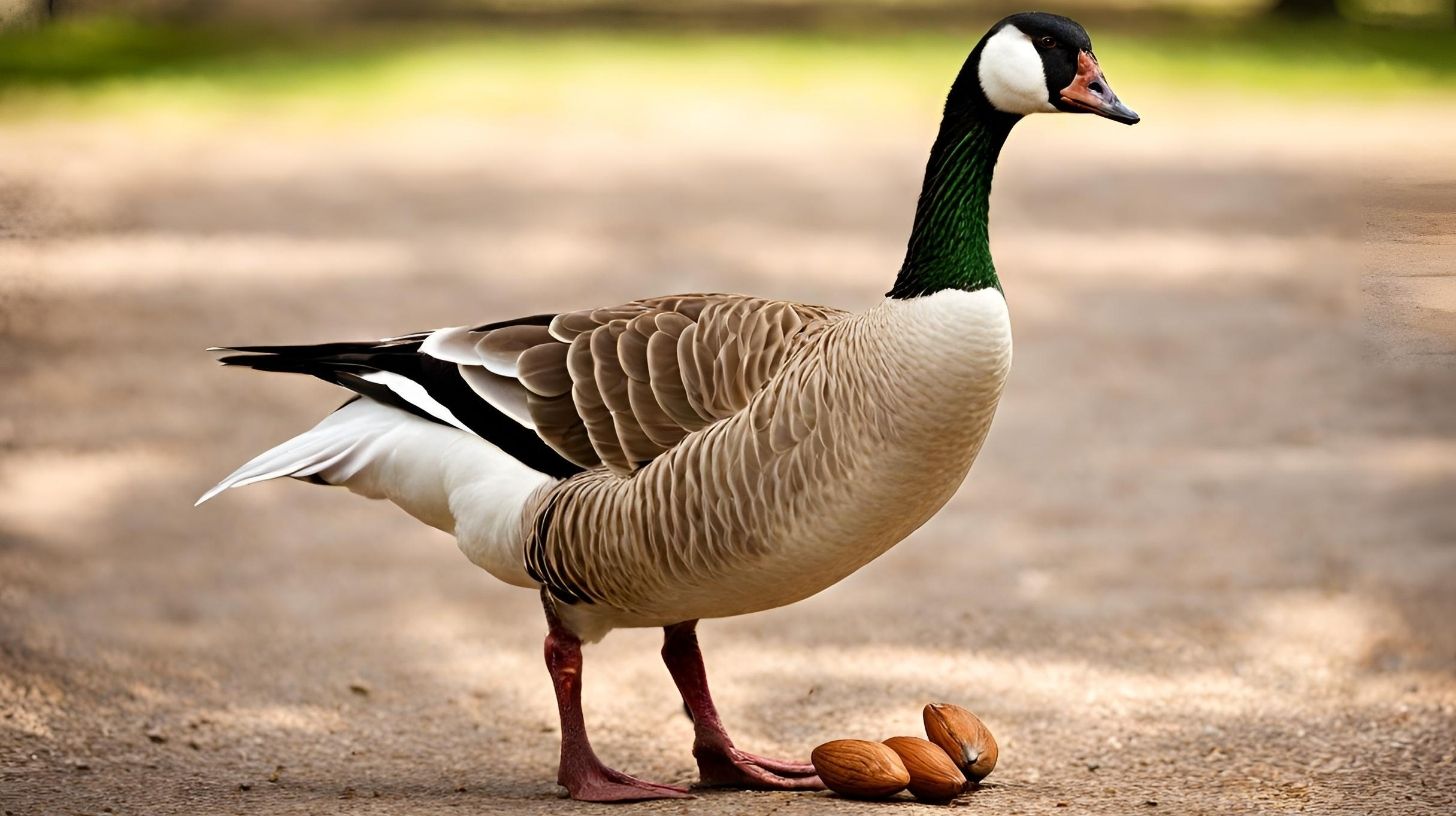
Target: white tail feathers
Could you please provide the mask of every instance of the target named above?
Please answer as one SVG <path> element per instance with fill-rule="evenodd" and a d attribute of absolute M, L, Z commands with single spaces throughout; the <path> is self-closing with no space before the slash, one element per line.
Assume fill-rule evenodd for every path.
<path fill-rule="evenodd" d="M 255 457 L 202 495 L 194 505 L 200 505 L 227 489 L 283 477 L 302 478 L 314 477 L 328 484 L 345 484 L 376 456 L 375 445 L 402 422 L 415 419 L 404 412 L 360 398 L 345 405 L 327 417 L 314 428 Z"/>
<path fill-rule="evenodd" d="M 525 510 L 535 490 L 555 480 L 532 469 L 478 436 L 363 397 L 344 405 L 312 429 L 256 457 L 208 491 L 197 501 L 199 505 L 228 489 L 281 477 L 306 478 L 342 487 L 371 498 L 388 499 L 419 520 L 456 536 L 461 548 L 471 560 L 505 582 L 523 586 L 536 586 L 525 571 L 523 553 Z"/>

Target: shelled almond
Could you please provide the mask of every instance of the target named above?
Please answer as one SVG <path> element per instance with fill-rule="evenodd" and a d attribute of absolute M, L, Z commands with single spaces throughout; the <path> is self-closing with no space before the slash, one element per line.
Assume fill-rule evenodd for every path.
<path fill-rule="evenodd" d="M 944 750 L 961 770 L 969 781 L 978 782 L 992 772 L 998 759 L 998 746 L 990 731 L 978 717 L 964 708 L 949 703 L 930 703 L 923 711 L 924 724 L 930 740 Z"/>
<path fill-rule="evenodd" d="M 884 741 L 901 759 L 910 777 L 908 788 L 917 799 L 928 802 L 945 802 L 960 794 L 966 785 L 966 778 L 947 754 L 935 744 L 923 738 L 908 736 L 898 736 Z"/>
<path fill-rule="evenodd" d="M 907 788 L 920 801 L 935 803 L 948 802 L 983 779 L 995 768 L 999 748 L 991 733 L 976 715 L 961 707 L 945 703 L 931 703 L 923 709 L 923 718 L 929 740 L 910 736 L 892 737 L 881 743 L 858 739 L 842 739 L 824 743 L 813 750 L 812 761 L 821 781 L 830 789 L 842 795 L 864 799 L 885 799 Z"/>
<path fill-rule="evenodd" d="M 911 776 L 897 753 L 886 745 L 865 740 L 843 739 L 826 743 L 814 749 L 811 760 L 821 780 L 829 789 L 847 796 L 872 799 L 888 797 L 904 789 L 911 781 Z"/>

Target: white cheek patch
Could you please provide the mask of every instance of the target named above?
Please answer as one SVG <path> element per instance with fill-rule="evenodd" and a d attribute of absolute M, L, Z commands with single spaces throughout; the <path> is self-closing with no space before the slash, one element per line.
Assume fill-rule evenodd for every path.
<path fill-rule="evenodd" d="M 982 52 L 978 70 L 978 79 L 987 98 L 995 108 L 1006 113 L 1025 114 L 1057 111 L 1048 98 L 1047 81 L 1041 58 L 1030 38 L 1014 25 L 1007 25 L 986 41 Z"/>

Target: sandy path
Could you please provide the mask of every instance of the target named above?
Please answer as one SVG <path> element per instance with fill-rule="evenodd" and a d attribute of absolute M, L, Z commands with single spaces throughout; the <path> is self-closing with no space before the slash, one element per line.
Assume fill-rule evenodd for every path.
<path fill-rule="evenodd" d="M 0 374 L 0 800 L 6 813 L 404 813 L 596 810 L 560 803 L 554 781 L 555 724 L 533 595 L 492 583 L 440 536 L 384 505 L 293 483 L 247 489 L 194 512 L 192 498 L 246 457 L 314 421 L 340 399 L 322 384 L 214 369 L 199 349 L 218 342 L 316 341 L 360 337 L 696 288 L 744 290 L 861 308 L 887 288 L 903 244 L 930 126 L 772 120 L 750 111 L 674 130 L 543 122 L 400 121 L 358 130 L 235 122 L 175 129 L 159 122 L 33 123 L 0 133 Z M 1456 111 L 1247 110 L 1235 125 L 1206 108 L 1149 99 L 1137 130 L 1087 120 L 1030 122 L 1012 141 L 997 185 L 995 240 L 1018 339 L 1016 369 L 990 441 L 967 486 L 936 520 L 890 554 L 833 590 L 790 609 L 702 626 L 710 669 L 726 718 L 749 750 L 801 755 L 826 738 L 916 733 L 920 704 L 952 699 L 979 711 L 1002 739 L 1002 765 L 984 789 L 958 804 L 984 813 L 1313 811 L 1450 812 L 1456 794 L 1456 348 L 1450 291 L 1456 170 L 1429 136 L 1456 122 Z M 670 781 L 691 779 L 690 730 L 656 657 L 656 633 L 620 631 L 588 653 L 587 710 L 601 754 L 625 770 Z M 725 793 L 630 811 L 793 812 L 870 809 L 824 795 Z"/>

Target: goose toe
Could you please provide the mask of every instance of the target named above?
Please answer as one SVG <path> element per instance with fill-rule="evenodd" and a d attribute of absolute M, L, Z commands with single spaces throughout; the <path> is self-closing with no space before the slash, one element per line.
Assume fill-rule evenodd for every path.
<path fill-rule="evenodd" d="M 794 790 L 810 791 L 826 789 L 811 764 L 765 758 L 730 748 L 725 751 L 699 755 L 700 787 L 729 787 L 762 790 Z"/>
<path fill-rule="evenodd" d="M 561 782 L 573 800 L 592 802 L 620 802 L 678 798 L 694 798 L 687 788 L 650 782 L 608 768 L 602 767 L 589 769 Z"/>

